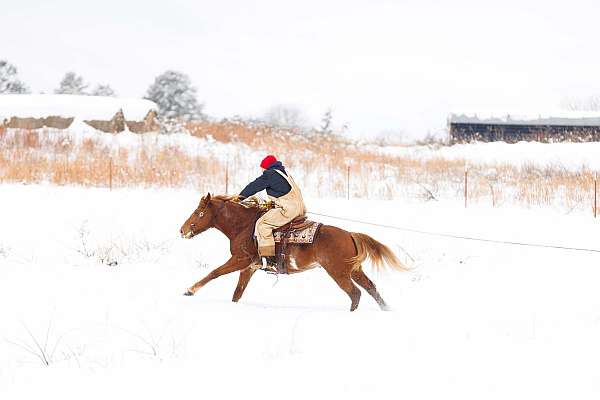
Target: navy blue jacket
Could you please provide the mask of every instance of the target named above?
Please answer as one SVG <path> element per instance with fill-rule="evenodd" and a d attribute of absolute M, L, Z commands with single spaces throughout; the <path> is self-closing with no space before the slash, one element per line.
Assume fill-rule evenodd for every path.
<path fill-rule="evenodd" d="M 282 172 L 287 176 L 285 169 L 279 160 L 271 165 L 268 169 L 264 170 L 263 174 L 249 184 L 240 192 L 240 196 L 249 197 L 265 189 L 268 195 L 278 198 L 287 194 L 291 191 L 291 187 L 287 180 L 274 170 L 276 169 Z"/>

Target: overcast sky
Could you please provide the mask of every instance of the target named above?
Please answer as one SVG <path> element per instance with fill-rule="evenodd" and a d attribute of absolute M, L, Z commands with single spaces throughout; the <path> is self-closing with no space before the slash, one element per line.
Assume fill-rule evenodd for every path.
<path fill-rule="evenodd" d="M 261 0 L 209 1 L 173 0 L 158 1 L 4 0 L 0 16 L 0 56 L 17 65 L 22 79 L 35 91 L 52 92 L 66 71 L 75 71 L 92 84 L 108 83 L 123 97 L 142 97 L 156 75 L 170 68 L 189 74 L 209 115 L 218 116 L 259 116 L 272 104 L 285 103 L 300 105 L 315 123 L 330 106 L 337 124 L 347 123 L 352 134 L 375 134 L 382 131 L 401 131 L 410 138 L 445 129 L 447 113 L 454 110 L 489 109 L 545 109 L 557 107 L 563 97 L 600 94 L 600 0 L 541 1 L 513 0 L 493 1 L 375 0 L 363 1 Z"/>

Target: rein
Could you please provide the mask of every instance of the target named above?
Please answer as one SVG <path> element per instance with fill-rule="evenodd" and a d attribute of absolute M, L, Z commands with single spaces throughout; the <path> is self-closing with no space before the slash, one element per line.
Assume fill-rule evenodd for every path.
<path fill-rule="evenodd" d="M 247 209 L 251 208 L 255 208 L 261 211 L 267 211 L 276 208 L 282 208 L 273 201 L 271 200 L 264 201 L 260 201 L 257 197 L 253 196 L 252 197 L 245 199 L 240 200 L 239 198 L 233 198 L 231 201 L 242 206 Z"/>

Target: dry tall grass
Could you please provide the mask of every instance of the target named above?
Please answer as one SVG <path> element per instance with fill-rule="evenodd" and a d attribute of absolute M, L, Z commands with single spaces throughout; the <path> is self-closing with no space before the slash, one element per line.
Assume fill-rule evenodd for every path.
<path fill-rule="evenodd" d="M 38 183 L 45 182 L 60 185 L 74 185 L 104 187 L 154 186 L 171 187 L 180 187 L 192 184 L 197 185 L 202 191 L 206 187 L 219 187 L 221 175 L 218 167 L 220 163 L 209 156 L 191 157 L 178 148 L 174 147 L 161 148 L 149 153 L 143 147 L 131 155 L 129 149 L 121 148 L 116 151 L 110 149 L 99 141 L 87 138 L 77 145 L 72 141 L 62 140 L 44 142 L 40 141 L 40 132 L 24 130 L 11 135 L 0 135 L 0 182 Z"/>
<path fill-rule="evenodd" d="M 50 131 L 14 131 L 0 130 L 0 182 L 20 182 L 27 183 L 48 182 L 59 185 L 75 185 L 105 187 L 194 187 L 200 191 L 237 192 L 254 174 L 258 174 L 257 161 L 240 154 L 226 162 L 207 154 L 191 155 L 180 147 L 153 147 L 143 146 L 113 149 L 93 137 L 77 141 L 69 140 L 67 134 Z M 426 159 L 386 156 L 363 150 L 342 138 L 334 136 L 307 136 L 266 126 L 225 121 L 220 123 L 201 123 L 187 126 L 192 135 L 222 143 L 243 143 L 251 148 L 270 149 L 284 160 L 309 195 L 344 198 L 348 195 L 347 168 L 350 167 L 350 197 L 374 199 L 419 198 L 425 200 L 462 199 L 464 195 L 465 160 Z M 508 165 L 469 166 L 468 175 L 468 191 L 469 203 L 484 203 L 496 207 L 514 204 L 524 206 L 555 206 L 567 211 L 590 210 L 592 206 L 594 176 L 592 171 L 571 172 L 558 167 L 541 169 L 533 166 L 518 168 Z"/>

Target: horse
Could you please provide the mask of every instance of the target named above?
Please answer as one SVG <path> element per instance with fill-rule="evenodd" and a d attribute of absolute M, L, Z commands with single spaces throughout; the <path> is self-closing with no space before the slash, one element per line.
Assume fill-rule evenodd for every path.
<path fill-rule="evenodd" d="M 366 290 L 375 300 L 381 309 L 385 311 L 389 309 L 374 284 L 363 271 L 362 264 L 368 257 L 377 270 L 386 265 L 393 270 L 406 272 L 407 268 L 389 248 L 366 234 L 350 232 L 334 226 L 323 225 L 318 235 L 310 245 L 288 246 L 286 250 L 286 259 L 290 260 L 289 274 L 300 273 L 321 266 L 337 284 L 351 299 L 350 311 L 354 311 L 359 305 L 361 292 L 354 283 Z M 253 275 L 261 266 L 256 244 L 253 237 L 256 221 L 263 211 L 259 206 L 249 207 L 240 203 L 235 196 L 213 196 L 209 193 L 202 197 L 198 206 L 180 228 L 180 233 L 183 238 L 190 239 L 211 228 L 215 228 L 221 232 L 229 239 L 231 256 L 226 262 L 189 288 L 183 295 L 191 296 L 209 282 L 220 276 L 239 271 L 239 279 L 232 299 L 233 303 L 239 301 Z"/>

